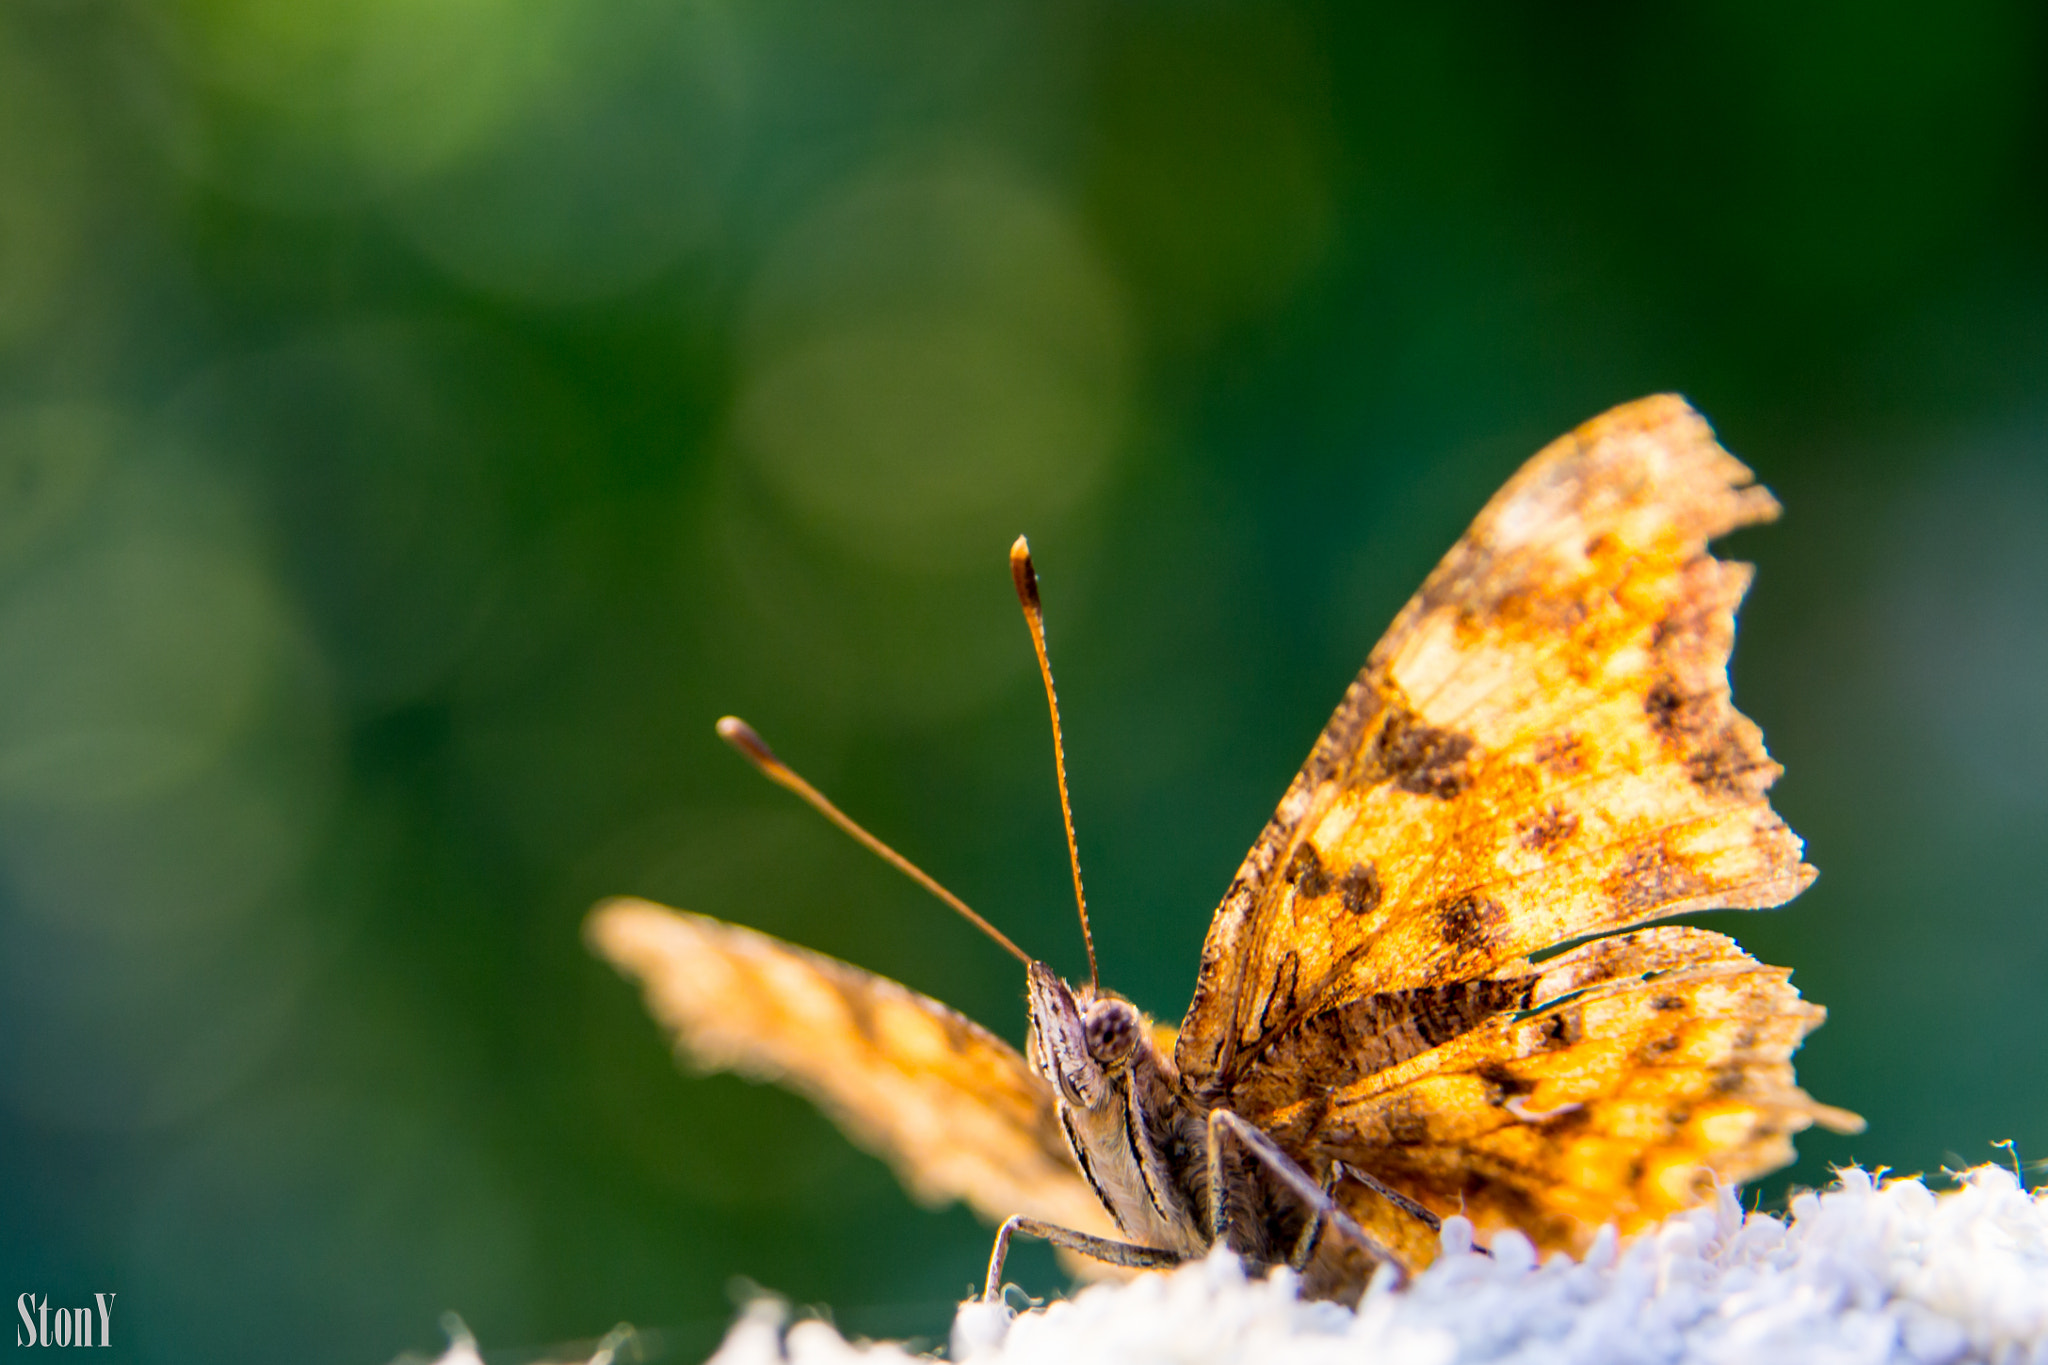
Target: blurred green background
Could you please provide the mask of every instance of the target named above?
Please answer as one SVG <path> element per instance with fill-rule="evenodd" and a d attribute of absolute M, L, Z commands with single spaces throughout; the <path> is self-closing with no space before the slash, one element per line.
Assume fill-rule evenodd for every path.
<path fill-rule="evenodd" d="M 735 1275 L 832 1308 L 849 1331 L 935 1334 L 987 1254 L 987 1232 L 961 1211 L 922 1212 L 799 1100 L 731 1080 L 679 1077 L 632 991 L 581 948 L 578 922 L 599 895 L 634 892 L 781 933 L 938 994 L 1015 1038 L 1022 990 L 1015 964 L 726 752 L 711 722 L 738 711 L 811 778 L 1036 952 L 1079 970 L 1041 698 L 1003 556 L 1021 530 L 1039 555 L 1104 974 L 1150 1010 L 1178 1018 L 1213 902 L 1380 628 L 1501 479 L 1542 442 L 1622 399 L 1683 390 L 1787 504 L 1787 519 L 1727 543 L 1761 566 L 1736 661 L 1737 695 L 1789 769 L 1775 796 L 1825 875 L 1791 910 L 1729 925 L 1834 1013 L 1799 1059 L 1810 1089 L 1871 1118 L 1862 1137 L 1804 1137 L 1797 1182 L 1851 1159 L 1915 1171 L 2048 1145 L 2048 11 L 2029 3 L 1366 8 L 1208 3 L 624 0 L 10 0 L 0 16 L 0 1291 L 74 1304 L 117 1291 L 116 1343 L 130 1360 L 374 1362 L 439 1347 L 438 1312 L 458 1308 L 493 1347 L 573 1342 L 631 1318 L 681 1360 L 715 1343 Z M 1050 1290 L 1050 1258 L 1024 1251 L 1019 1277 Z"/>

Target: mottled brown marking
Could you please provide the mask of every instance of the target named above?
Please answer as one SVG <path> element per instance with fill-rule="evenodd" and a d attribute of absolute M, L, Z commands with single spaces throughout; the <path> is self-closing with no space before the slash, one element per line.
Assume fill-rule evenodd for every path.
<path fill-rule="evenodd" d="M 1652 1009 L 1665 1012 L 1685 1010 L 1688 1003 L 1684 997 L 1673 995 L 1667 995 L 1656 998 L 1652 1003 Z"/>
<path fill-rule="evenodd" d="M 1435 911 L 1441 937 L 1446 944 L 1461 954 L 1480 954 L 1491 946 L 1492 934 L 1507 918 L 1499 903 L 1475 893 L 1468 892 L 1440 905 Z"/>
<path fill-rule="evenodd" d="M 1567 1007 L 1557 1011 L 1543 1018 L 1543 1040 L 1544 1050 L 1558 1050 L 1578 1045 L 1583 1036 L 1583 1011 L 1576 1007 Z"/>
<path fill-rule="evenodd" d="M 1676 903 L 1706 891 L 1712 884 L 1710 880 L 1691 867 L 1661 843 L 1632 851 L 1624 861 L 1603 883 L 1603 889 L 1619 912 L 1630 915 Z"/>
<path fill-rule="evenodd" d="M 1712 794 L 1748 797 L 1762 791 L 1775 773 L 1773 764 L 1755 749 L 1719 696 L 1712 693 L 1685 693 L 1669 678 L 1655 682 L 1646 694 L 1644 708 L 1655 733 L 1683 759 L 1692 782 Z"/>
<path fill-rule="evenodd" d="M 1756 755 L 1738 728 L 1731 724 L 1716 732 L 1711 744 L 1703 746 L 1687 757 L 1688 772 L 1695 784 L 1710 792 L 1745 796 L 1769 784 L 1756 781 L 1756 773 L 1769 770 L 1768 762 Z"/>
<path fill-rule="evenodd" d="M 1347 911 L 1356 916 L 1367 915 L 1379 907 L 1383 894 L 1383 888 L 1376 866 L 1368 862 L 1355 865 L 1349 869 L 1339 883 L 1340 898 Z"/>
<path fill-rule="evenodd" d="M 1653 1062 L 1668 1056 L 1679 1048 L 1681 1041 L 1676 1035 L 1666 1035 L 1655 1039 L 1644 1045 L 1639 1054 L 1644 1059 Z"/>
<path fill-rule="evenodd" d="M 1391 706 L 1365 757 L 1367 782 L 1387 781 L 1402 791 L 1448 801 L 1462 793 L 1472 782 L 1469 759 L 1475 743 L 1470 736 L 1429 726 L 1404 706 Z"/>
<path fill-rule="evenodd" d="M 1710 699 L 1688 696 L 1681 692 L 1673 680 L 1666 678 L 1653 683 L 1645 695 L 1644 709 L 1654 730 L 1667 742 L 1686 744 L 1699 729 L 1701 703 Z"/>
<path fill-rule="evenodd" d="M 1324 868 L 1315 850 L 1308 842 L 1304 841 L 1291 858 L 1285 874 L 1287 881 L 1295 887 L 1296 897 L 1304 899 L 1315 899 L 1327 894 L 1332 885 L 1332 879 Z"/>
<path fill-rule="evenodd" d="M 1274 1107 L 1300 1097 L 1314 1097 L 1400 1063 L 1458 1037 L 1494 1017 L 1527 1007 L 1536 978 L 1526 977 L 1487 978 L 1377 994 L 1315 1011 L 1290 1025 L 1276 1014 L 1283 1031 L 1268 1038 L 1246 1061 L 1260 1073 L 1265 1091 L 1258 1098 Z"/>
<path fill-rule="evenodd" d="M 1546 852 L 1571 838 L 1580 828 L 1580 817 L 1557 803 L 1553 803 L 1534 815 L 1520 822 L 1517 827 L 1517 838 L 1520 846 L 1532 852 Z"/>
<path fill-rule="evenodd" d="M 1580 628 L 1597 609 L 1597 604 L 1582 597 L 1559 593 L 1547 584 L 1535 588 L 1511 590 L 1490 603 L 1490 615 L 1483 620 L 1470 610 L 1460 612 L 1460 624 L 1476 632 L 1506 631 L 1525 636 L 1568 635 Z"/>
<path fill-rule="evenodd" d="M 1533 756 L 1536 763 L 1556 777 L 1569 777 L 1580 772 L 1586 767 L 1586 757 L 1582 749 L 1581 740 L 1576 734 L 1566 732 L 1542 738 L 1534 747 Z"/>

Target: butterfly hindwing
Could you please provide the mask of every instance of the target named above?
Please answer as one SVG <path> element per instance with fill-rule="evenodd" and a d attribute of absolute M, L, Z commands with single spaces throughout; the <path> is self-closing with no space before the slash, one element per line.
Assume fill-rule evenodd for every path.
<path fill-rule="evenodd" d="M 1276 1135 L 1371 1172 L 1440 1213 L 1466 1213 L 1482 1232 L 1514 1226 L 1545 1248 L 1580 1252 L 1599 1225 L 1615 1222 L 1624 1234 L 1697 1202 L 1718 1182 L 1736 1184 L 1791 1161 L 1791 1135 L 1815 1123 L 1847 1131 L 1861 1126 L 1855 1116 L 1815 1103 L 1794 1085 L 1790 1055 L 1825 1012 L 1801 1000 L 1782 969 L 1760 964 L 1723 935 L 1671 925 L 1583 944 L 1531 973 L 1529 1009 L 1499 1016 L 1455 1040 L 1325 1097 L 1268 1116 Z M 1349 1201 L 1362 1222 L 1400 1223 L 1363 1190 Z"/>
<path fill-rule="evenodd" d="M 815 1102 L 860 1146 L 885 1159 L 914 1196 L 930 1205 L 959 1199 L 993 1222 L 1019 1213 L 1110 1238 L 1117 1232 L 1075 1164 L 1063 1138 L 1051 1089 L 1011 1046 L 948 1007 L 883 977 L 748 929 L 633 899 L 614 899 L 597 907 L 585 931 L 595 951 L 643 985 L 651 1011 L 673 1034 L 680 1055 L 699 1071 L 730 1071 L 787 1086 Z"/>

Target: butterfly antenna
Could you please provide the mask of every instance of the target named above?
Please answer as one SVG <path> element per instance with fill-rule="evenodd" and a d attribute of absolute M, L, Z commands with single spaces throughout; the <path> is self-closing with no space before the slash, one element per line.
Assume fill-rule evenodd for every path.
<path fill-rule="evenodd" d="M 1058 704 L 1044 634 L 1042 607 L 1035 573 L 1026 538 L 1020 535 L 1009 551 L 1014 584 L 1031 635 L 1048 700 L 1055 751 L 1056 775 L 1078 911 L 1089 963 L 1091 990 L 1099 988 L 1099 973 L 1082 881 L 1067 781 Z"/>
<path fill-rule="evenodd" d="M 793 792 L 883 860 L 898 869 L 966 919 L 1028 967 L 1034 960 L 978 913 L 909 860 L 854 821 L 775 755 L 756 731 L 737 717 L 727 716 L 717 721 L 717 733 L 771 780 Z"/>

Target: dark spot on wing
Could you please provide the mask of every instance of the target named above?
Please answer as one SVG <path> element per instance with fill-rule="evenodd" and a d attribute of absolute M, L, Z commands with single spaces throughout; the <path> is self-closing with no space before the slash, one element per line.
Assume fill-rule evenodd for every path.
<path fill-rule="evenodd" d="M 1652 1003 L 1652 1008 L 1658 1011 L 1666 1012 L 1683 1010 L 1687 1008 L 1688 1003 L 1685 998 L 1673 995 L 1658 996 Z"/>
<path fill-rule="evenodd" d="M 1569 1007 L 1544 1017 L 1542 1021 L 1545 1050 L 1559 1050 L 1576 1045 L 1583 1036 L 1583 1012 L 1577 1007 Z"/>
<path fill-rule="evenodd" d="M 1378 908 L 1383 896 L 1383 888 L 1375 865 L 1369 862 L 1352 866 L 1339 883 L 1340 898 L 1347 911 L 1356 916 L 1363 916 Z"/>
<path fill-rule="evenodd" d="M 1763 772 L 1773 776 L 1772 765 L 1755 754 L 1740 732 L 1732 725 L 1717 732 L 1712 743 L 1690 754 L 1687 761 L 1688 772 L 1695 784 L 1709 791 L 1748 796 L 1762 789 L 1767 784 L 1756 782 L 1756 774 Z"/>
<path fill-rule="evenodd" d="M 1475 745 L 1470 736 L 1429 726 L 1405 706 L 1389 705 L 1384 721 L 1368 749 L 1363 777 L 1367 783 L 1390 782 L 1401 791 L 1448 800 L 1462 793 L 1472 781 L 1468 758 Z"/>
<path fill-rule="evenodd" d="M 1761 792 L 1775 775 L 1775 766 L 1750 742 L 1724 697 L 1715 692 L 1686 693 L 1672 679 L 1665 678 L 1652 685 L 1645 697 L 1644 710 L 1655 733 L 1683 759 L 1692 782 L 1709 793 L 1749 797 Z"/>
<path fill-rule="evenodd" d="M 1632 851 L 1617 869 L 1604 880 L 1603 888 L 1617 911 L 1632 915 L 1680 902 L 1709 890 L 1712 883 L 1660 843 Z"/>
<path fill-rule="evenodd" d="M 1383 895 L 1376 867 L 1372 863 L 1354 864 L 1340 878 L 1332 876 L 1310 844 L 1305 842 L 1297 847 L 1285 870 L 1285 880 L 1293 886 L 1297 903 L 1307 900 L 1318 900 L 1335 892 L 1343 909 L 1353 915 L 1367 914 L 1378 907 Z"/>
<path fill-rule="evenodd" d="M 1646 1043 L 1639 1051 L 1644 1060 L 1653 1062 L 1669 1056 L 1681 1046 L 1681 1039 L 1675 1035 L 1666 1035 Z"/>
<path fill-rule="evenodd" d="M 1308 842 L 1304 841 L 1297 848 L 1286 869 L 1286 880 L 1294 886 L 1297 897 L 1311 899 L 1319 898 L 1331 890 L 1332 880 L 1322 865 L 1316 851 Z"/>
<path fill-rule="evenodd" d="M 1646 693 L 1644 708 L 1653 728 L 1661 738 L 1671 742 L 1684 742 L 1696 731 L 1699 721 L 1700 702 L 1706 699 L 1684 695 L 1670 678 L 1655 682 Z"/>
<path fill-rule="evenodd" d="M 1517 828 L 1518 841 L 1523 848 L 1533 852 L 1546 852 L 1571 838 L 1581 826 L 1577 814 L 1564 810 L 1560 804 L 1553 803 L 1520 823 Z"/>
<path fill-rule="evenodd" d="M 1500 1104 L 1505 1100 L 1532 1092 L 1536 1086 L 1533 1082 L 1518 1076 L 1498 1060 L 1490 1060 L 1479 1067 L 1478 1074 L 1495 1092 L 1491 1098 L 1491 1103 Z"/>
<path fill-rule="evenodd" d="M 1536 744 L 1532 755 L 1536 763 L 1556 777 L 1569 777 L 1583 770 L 1586 761 L 1578 736 L 1568 732 L 1545 737 Z"/>
<path fill-rule="evenodd" d="M 1746 1088 L 1746 1077 L 1742 1069 L 1730 1066 L 1716 1073 L 1711 1086 L 1713 1093 L 1723 1095 L 1732 1095 L 1740 1092 Z"/>
<path fill-rule="evenodd" d="M 1475 893 L 1468 892 L 1438 905 L 1435 910 L 1438 931 L 1444 942 L 1461 956 L 1481 954 L 1492 946 L 1493 931 L 1506 920 L 1506 912 L 1499 903 Z"/>

